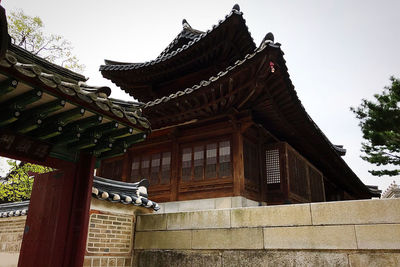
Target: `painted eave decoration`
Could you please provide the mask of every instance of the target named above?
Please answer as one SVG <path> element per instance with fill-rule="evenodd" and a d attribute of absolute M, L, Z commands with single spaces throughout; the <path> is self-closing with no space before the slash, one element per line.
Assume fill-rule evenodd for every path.
<path fill-rule="evenodd" d="M 74 161 L 78 153 L 83 151 L 91 153 L 100 159 L 123 154 L 132 144 L 144 140 L 150 131 L 150 122 L 142 115 L 140 103 L 118 100 L 110 98 L 111 91 L 109 87 L 88 85 L 84 76 L 49 62 L 23 49 L 8 42 L 2 42 L 0 51 L 5 51 L 0 59 L 0 148 L 2 153 L 33 157 L 36 161 L 44 161 L 48 155 L 58 158 Z M 2 37 L 10 37 L 4 30 L 4 9 L 1 22 Z"/>

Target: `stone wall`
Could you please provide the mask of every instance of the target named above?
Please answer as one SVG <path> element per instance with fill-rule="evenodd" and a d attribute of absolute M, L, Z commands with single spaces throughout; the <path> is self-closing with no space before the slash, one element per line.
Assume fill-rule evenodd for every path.
<path fill-rule="evenodd" d="M 134 245 L 134 259 L 133 266 L 293 266 L 400 266 L 400 199 L 382 200 L 345 201 L 339 202 L 243 208 L 204 211 L 143 215 L 138 216 Z"/>
<path fill-rule="evenodd" d="M 15 266 L 15 263 L 18 262 L 19 253 L 21 245 L 22 239 L 26 218 L 26 216 L 20 216 L 18 217 L 12 217 L 0 218 L 0 266 L 3 267 Z"/>

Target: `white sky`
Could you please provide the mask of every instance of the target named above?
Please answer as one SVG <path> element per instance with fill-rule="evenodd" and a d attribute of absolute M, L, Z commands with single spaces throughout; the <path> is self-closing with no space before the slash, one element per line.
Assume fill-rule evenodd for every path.
<path fill-rule="evenodd" d="M 383 87 L 390 84 L 389 78 L 392 74 L 400 78 L 400 34 L 399 19 L 400 1 L 351 1 L 345 0 L 265 1 L 228 1 L 193 1 L 83 0 L 56 1 L 46 0 L 2 0 L 2 5 L 8 10 L 22 8 L 28 15 L 41 17 L 45 25 L 46 32 L 59 34 L 70 40 L 75 48 L 75 54 L 86 67 L 84 74 L 91 79 L 87 82 L 93 85 L 108 85 L 113 89 L 112 98 L 130 98 L 114 85 L 102 77 L 98 69 L 105 59 L 130 62 L 140 62 L 154 59 L 182 29 L 181 21 L 185 17 L 194 29 L 207 30 L 228 14 L 235 3 L 239 4 L 257 46 L 268 31 L 275 34 L 275 41 L 281 43 L 291 78 L 299 97 L 309 114 L 331 141 L 345 146 L 347 153 L 344 159 L 364 183 L 377 185 L 384 190 L 394 179 L 399 185 L 400 177 L 374 177 L 367 172 L 374 167 L 360 158 L 360 152 L 362 137 L 358 122 L 349 108 L 360 104 L 362 98 L 372 99 L 372 94 L 381 92 Z"/>

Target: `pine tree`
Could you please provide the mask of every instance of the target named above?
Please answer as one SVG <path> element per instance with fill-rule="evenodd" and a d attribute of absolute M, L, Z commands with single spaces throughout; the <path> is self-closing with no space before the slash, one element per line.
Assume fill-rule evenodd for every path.
<path fill-rule="evenodd" d="M 400 80 L 391 76 L 391 86 L 385 87 L 382 93 L 374 95 L 374 101 L 363 99 L 359 107 L 351 109 L 360 121 L 359 124 L 362 130 L 363 138 L 367 141 L 362 143 L 362 152 L 364 152 L 363 159 L 378 166 L 383 166 L 392 165 L 395 169 L 389 168 L 368 171 L 373 175 L 380 176 L 386 175 L 393 176 L 400 174 L 400 87 Z"/>

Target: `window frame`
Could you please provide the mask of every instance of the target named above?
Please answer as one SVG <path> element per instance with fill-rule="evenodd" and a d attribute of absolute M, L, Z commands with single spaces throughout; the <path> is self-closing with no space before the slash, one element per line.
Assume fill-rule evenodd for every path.
<path fill-rule="evenodd" d="M 231 136 L 225 136 L 221 137 L 187 143 L 180 144 L 179 148 L 178 159 L 179 162 L 178 167 L 178 179 L 180 184 L 186 184 L 203 182 L 214 181 L 218 181 L 229 178 L 229 179 L 233 178 L 233 144 Z M 221 146 L 219 144 L 223 142 L 229 142 L 229 153 L 230 175 L 220 176 L 220 163 L 221 158 L 220 151 Z M 207 154 L 207 146 L 216 143 L 216 167 L 215 176 L 210 178 L 206 178 Z M 200 147 L 198 146 L 203 146 L 203 150 L 202 179 L 195 179 L 194 172 L 194 165 L 195 161 L 194 157 L 195 147 Z M 191 147 L 191 164 L 190 177 L 187 181 L 183 179 L 183 150 Z"/>
<path fill-rule="evenodd" d="M 167 186 L 171 185 L 172 181 L 172 149 L 169 147 L 162 147 L 164 148 L 150 149 L 146 149 L 134 151 L 130 153 L 129 175 L 127 178 L 128 182 L 132 183 L 140 181 L 142 179 L 148 179 L 150 182 L 150 186 Z M 152 167 L 153 155 L 158 155 L 156 154 L 160 155 L 159 159 L 157 183 L 154 183 L 155 180 L 152 177 Z M 167 172 L 163 170 L 164 165 L 163 164 L 164 154 L 169 153 L 169 170 L 167 170 L 169 173 L 168 183 L 161 183 L 167 180 L 162 178 L 162 174 Z M 143 177 L 142 171 L 143 157 L 148 157 L 149 161 L 148 169 L 148 173 Z M 133 170 L 133 163 L 136 158 L 139 158 L 138 174 L 134 180 L 132 176 Z"/>

